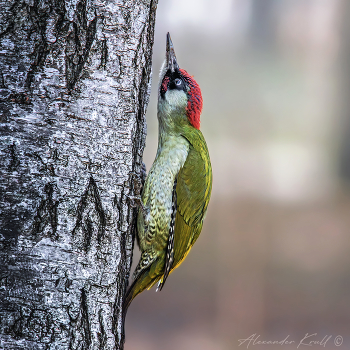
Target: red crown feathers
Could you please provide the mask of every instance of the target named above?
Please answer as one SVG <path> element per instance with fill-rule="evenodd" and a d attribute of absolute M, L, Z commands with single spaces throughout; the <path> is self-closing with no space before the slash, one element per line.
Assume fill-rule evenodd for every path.
<path fill-rule="evenodd" d="M 188 93 L 187 116 L 191 125 L 197 129 L 201 128 L 200 127 L 200 115 L 202 110 L 203 102 L 200 88 L 196 81 L 184 70 L 180 68 L 180 71 L 189 88 Z"/>

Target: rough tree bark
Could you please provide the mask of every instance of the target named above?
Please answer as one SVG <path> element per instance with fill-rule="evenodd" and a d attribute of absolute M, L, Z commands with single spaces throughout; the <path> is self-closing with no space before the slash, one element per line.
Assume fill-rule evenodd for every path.
<path fill-rule="evenodd" d="M 134 194 L 133 174 L 140 174 L 145 137 L 145 112 L 149 95 L 154 27 L 157 0 L 0 0 L 0 165 L 0 249 L 0 348 L 9 349 L 122 349 L 121 328 L 121 305 L 128 279 L 132 256 L 134 224 L 136 209 L 131 207 L 127 197 Z"/>

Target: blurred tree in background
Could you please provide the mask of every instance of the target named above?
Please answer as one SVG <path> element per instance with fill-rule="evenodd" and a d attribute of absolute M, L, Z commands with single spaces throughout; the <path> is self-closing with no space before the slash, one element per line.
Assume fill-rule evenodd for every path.
<path fill-rule="evenodd" d="M 342 7 L 343 11 L 342 18 L 343 19 L 340 34 L 341 46 L 340 55 L 340 62 L 338 74 L 339 74 L 339 108 L 341 119 L 341 124 L 342 128 L 340 146 L 340 176 L 350 184 L 350 102 L 349 98 L 350 90 L 350 35 L 349 37 L 350 29 L 350 25 L 348 20 L 348 16 L 350 13 L 350 4 L 344 0 Z"/>

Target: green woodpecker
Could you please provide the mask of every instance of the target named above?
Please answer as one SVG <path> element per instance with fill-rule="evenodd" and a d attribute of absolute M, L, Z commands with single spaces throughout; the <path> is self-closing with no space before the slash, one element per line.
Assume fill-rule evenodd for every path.
<path fill-rule="evenodd" d="M 211 193 L 212 183 L 212 173 L 209 155 L 205 140 L 200 130 L 200 115 L 202 108 L 202 98 L 200 88 L 194 79 L 184 70 L 179 68 L 171 39 L 168 32 L 166 47 L 166 58 L 161 69 L 158 93 L 158 121 L 159 125 L 158 148 L 155 160 L 146 179 L 141 196 L 142 206 L 139 211 L 137 220 L 138 242 L 141 252 L 141 257 L 133 275 L 134 280 L 127 292 L 124 304 L 124 314 L 134 298 L 144 290 L 152 287 L 155 283 L 159 282 L 157 290 L 161 290 L 169 274 L 182 263 L 200 234 Z"/>

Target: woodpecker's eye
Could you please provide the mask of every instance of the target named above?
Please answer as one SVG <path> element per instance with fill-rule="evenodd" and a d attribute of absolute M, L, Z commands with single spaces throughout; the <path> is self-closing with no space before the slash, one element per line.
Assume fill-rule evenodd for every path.
<path fill-rule="evenodd" d="M 185 86 L 185 82 L 182 79 L 180 75 L 181 74 L 176 73 L 174 74 L 170 74 L 172 75 L 168 77 L 169 81 L 168 89 L 173 90 L 184 90 Z"/>

